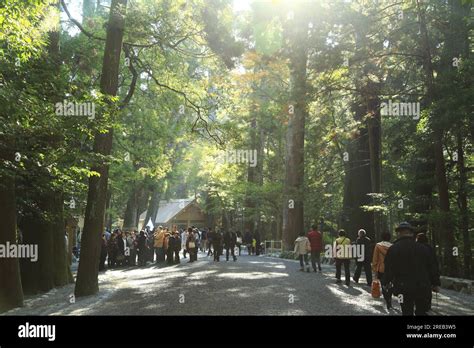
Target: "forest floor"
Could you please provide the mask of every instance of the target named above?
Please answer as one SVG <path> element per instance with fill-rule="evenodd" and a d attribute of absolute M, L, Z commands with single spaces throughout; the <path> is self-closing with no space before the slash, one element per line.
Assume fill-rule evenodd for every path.
<path fill-rule="evenodd" d="M 236 262 L 226 262 L 223 256 L 218 264 L 210 258 L 200 253 L 198 262 L 187 264 L 188 259 L 182 259 L 182 264 L 166 267 L 158 267 L 154 265 L 116 269 L 99 273 L 100 292 L 96 295 L 71 300 L 74 288 L 72 284 L 41 295 L 26 297 L 24 307 L 5 312 L 4 315 L 400 315 L 400 308 L 394 296 L 394 309 L 387 311 L 383 299 L 373 299 L 362 276 L 358 285 L 351 281 L 351 288 L 335 283 L 334 266 L 323 265 L 323 273 L 312 273 L 300 272 L 297 261 L 259 256 L 242 255 Z M 443 289 L 437 298 L 433 298 L 433 314 L 446 315 L 474 315 L 474 296 Z"/>

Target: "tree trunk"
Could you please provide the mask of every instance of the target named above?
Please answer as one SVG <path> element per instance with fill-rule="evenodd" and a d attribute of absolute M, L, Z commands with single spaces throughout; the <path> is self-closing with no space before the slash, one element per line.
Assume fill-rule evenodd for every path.
<path fill-rule="evenodd" d="M 381 135 L 382 131 L 381 126 L 380 101 L 377 95 L 379 89 L 377 84 L 369 82 L 366 92 L 367 102 L 367 115 L 368 113 L 367 123 L 369 143 L 369 151 L 370 165 L 371 193 L 382 193 L 382 173 L 381 150 L 382 146 Z M 372 214 L 374 214 L 374 235 L 371 237 L 381 241 L 381 235 L 383 228 L 382 213 L 377 211 Z"/>
<path fill-rule="evenodd" d="M 151 194 L 151 198 L 148 204 L 146 217 L 145 218 L 145 223 L 146 225 L 151 218 L 152 221 L 154 225 L 155 223 L 157 212 L 159 207 L 159 203 L 161 198 L 161 188 L 155 185 L 152 190 Z"/>
<path fill-rule="evenodd" d="M 102 163 L 92 166 L 92 170 L 98 172 L 100 176 L 90 176 L 84 227 L 83 231 L 81 256 L 77 276 L 75 291 L 76 296 L 83 296 L 95 294 L 99 290 L 98 281 L 98 274 L 100 250 L 100 241 L 104 228 L 104 218 L 106 201 L 109 165 Z M 109 96 L 116 96 L 118 87 L 118 79 L 119 67 L 125 21 L 124 17 L 128 0 L 112 0 L 109 17 L 100 85 L 101 92 Z M 106 133 L 97 133 L 95 136 L 93 152 L 107 157 L 111 153 L 113 137 L 113 131 L 110 127 Z"/>
<path fill-rule="evenodd" d="M 62 286 L 67 284 L 69 280 L 68 275 L 70 271 L 67 259 L 67 247 L 65 243 L 65 232 L 64 209 L 63 193 L 60 191 L 52 191 L 49 197 L 45 197 L 50 201 L 46 202 L 51 219 L 48 223 L 51 230 L 53 241 L 53 261 L 54 267 L 49 271 L 53 272 L 54 286 Z M 51 62 L 56 79 L 60 78 L 61 57 L 60 56 L 59 28 L 60 24 L 58 20 L 57 27 L 59 29 L 49 32 L 50 41 L 49 46 L 49 51 Z M 60 96 L 53 95 L 51 99 L 55 103 L 60 102 Z M 54 5 L 59 11 L 60 5 L 59 0 Z"/>
<path fill-rule="evenodd" d="M 362 228 L 366 230 L 367 234 L 370 238 L 374 238 L 374 225 L 373 227 L 374 216 L 373 212 L 364 210 L 362 206 L 371 204 L 372 200 L 367 194 L 372 192 L 371 174 L 370 167 L 370 151 L 369 146 L 368 131 L 366 125 L 361 125 L 358 130 L 357 138 L 353 139 L 347 149 L 348 159 L 348 169 L 344 181 L 343 212 L 342 225 L 350 238 L 355 238 L 358 229 Z M 365 108 L 356 107 L 355 116 L 356 120 L 360 120 L 365 114 Z"/>
<path fill-rule="evenodd" d="M 467 178 L 467 169 L 465 166 L 464 152 L 462 135 L 458 133 L 457 140 L 457 149 L 458 159 L 457 163 L 459 175 L 458 201 L 460 212 L 460 217 L 459 228 L 463 238 L 463 250 L 464 272 L 464 277 L 470 280 L 472 276 L 471 272 L 472 268 L 471 261 L 472 263 L 472 257 L 471 244 L 469 232 L 469 214 L 467 188 L 468 179 Z"/>
<path fill-rule="evenodd" d="M 17 221 L 15 189 L 15 176 L 7 174 L 2 176 L 0 183 L 0 202 L 2 202 L 2 207 L 0 210 L 0 220 L 2 223 L 0 230 L 0 244 L 5 246 L 8 241 L 11 244 L 17 244 Z M 0 258 L 0 312 L 2 312 L 18 306 L 23 306 L 23 294 L 19 263 L 18 258 Z M 10 141 L 1 142 L 6 148 L 0 147 L 0 159 L 2 162 L 7 161 L 14 162 L 14 152 L 9 149 L 14 149 L 14 143 Z"/>
<path fill-rule="evenodd" d="M 68 251 L 68 245 L 66 245 L 66 241 L 65 234 L 66 236 L 64 216 L 64 207 L 63 194 L 60 192 L 54 192 L 51 202 L 51 209 L 53 214 L 51 224 L 53 236 L 53 241 L 54 283 L 55 286 L 63 286 L 69 283 L 69 274 Z M 67 241 L 70 242 L 68 237 Z"/>
<path fill-rule="evenodd" d="M 305 122 L 307 111 L 307 102 L 306 98 L 307 88 L 306 78 L 307 66 L 307 61 L 308 19 L 305 15 L 304 8 L 299 8 L 295 14 L 295 19 L 291 26 L 289 33 L 291 45 L 290 62 L 291 79 L 288 129 L 287 130 L 285 190 L 283 229 L 283 238 L 284 248 L 287 250 L 293 249 L 294 242 L 300 232 L 304 231 L 304 146 Z"/>
<path fill-rule="evenodd" d="M 72 217 L 68 217 L 67 219 L 66 217 L 66 226 L 65 228 L 67 232 L 68 236 L 68 248 L 67 253 L 68 275 L 68 282 L 73 284 L 74 280 L 71 270 L 72 259 L 72 255 L 73 247 L 76 245 L 77 241 L 76 230 L 78 222 L 78 220 Z"/>
<path fill-rule="evenodd" d="M 148 205 L 148 203 L 150 199 L 150 192 L 146 186 L 142 183 L 139 187 L 138 193 L 137 196 L 137 208 L 135 212 L 137 225 L 139 224 L 139 218 L 141 214 L 141 213 L 145 211 Z M 142 228 L 146 225 L 148 221 L 144 220 L 144 225 Z"/>
<path fill-rule="evenodd" d="M 138 206 L 138 188 L 134 187 L 130 193 L 127 203 L 124 215 L 123 230 L 125 231 L 129 231 L 137 229 L 138 222 L 136 218 Z"/>
<path fill-rule="evenodd" d="M 440 230 L 443 235 L 444 253 L 443 259 L 449 276 L 457 276 L 457 263 L 455 255 L 453 255 L 453 248 L 455 243 L 455 239 L 453 225 L 451 221 L 449 194 L 442 143 L 444 134 L 443 130 L 437 125 L 433 125 L 433 145 L 435 165 L 435 173 L 439 199 L 439 207 L 442 215 L 440 221 Z M 424 49 L 423 66 L 425 71 L 427 95 L 425 102 L 430 107 L 437 99 L 437 95 L 436 86 L 434 80 L 434 69 L 433 67 L 429 36 L 426 23 L 425 13 L 421 8 L 420 0 L 416 1 L 423 51 Z"/>
<path fill-rule="evenodd" d="M 27 212 L 23 218 L 20 225 L 22 232 L 24 244 L 34 244 L 38 246 L 38 259 L 34 262 L 29 259 L 22 259 L 20 264 L 21 266 L 21 274 L 24 291 L 27 294 L 35 294 L 51 290 L 54 286 L 54 271 L 55 267 L 54 258 L 54 235 L 53 222 L 55 218 L 52 208 L 52 202 L 55 198 L 54 193 L 50 191 L 36 198 L 38 210 Z M 34 192 L 34 186 L 27 187 L 30 191 Z"/>
<path fill-rule="evenodd" d="M 105 222 L 106 228 L 110 231 L 112 230 L 112 226 L 113 222 L 112 219 L 112 215 L 110 212 L 112 197 L 112 189 L 111 185 L 108 185 L 106 204 L 106 215 Z"/>
<path fill-rule="evenodd" d="M 255 195 L 254 188 L 258 186 L 257 177 L 257 167 L 253 167 L 248 164 L 247 173 L 247 178 L 248 188 L 246 194 L 245 202 L 244 204 L 246 209 L 247 215 L 245 230 L 248 230 L 252 233 L 254 233 L 257 219 L 257 205 L 255 199 Z M 257 142 L 256 138 L 257 126 L 257 122 L 256 115 L 258 111 L 255 110 L 252 118 L 250 124 L 250 145 L 251 143 L 250 151 L 252 151 L 256 148 Z"/>

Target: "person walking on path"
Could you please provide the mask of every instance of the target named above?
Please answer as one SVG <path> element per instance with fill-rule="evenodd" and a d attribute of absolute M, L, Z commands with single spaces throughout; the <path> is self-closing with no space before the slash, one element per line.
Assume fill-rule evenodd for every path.
<path fill-rule="evenodd" d="M 173 234 L 174 236 L 174 262 L 175 264 L 179 264 L 180 262 L 180 258 L 179 254 L 181 250 L 182 242 L 181 244 L 181 239 L 179 231 L 175 230 Z"/>
<path fill-rule="evenodd" d="M 255 237 L 255 235 L 256 234 L 252 233 L 252 241 L 251 246 L 252 254 L 255 254 L 256 256 L 256 251 L 257 241 Z"/>
<path fill-rule="evenodd" d="M 174 257 L 175 249 L 177 248 L 176 244 L 177 240 L 176 241 L 176 236 L 173 231 L 169 236 L 168 239 L 167 258 L 167 264 L 170 265 L 174 264 Z"/>
<path fill-rule="evenodd" d="M 125 232 L 121 231 L 120 230 L 117 240 L 117 258 L 116 258 L 118 266 L 125 266 L 126 255 L 126 250 L 127 246 Z"/>
<path fill-rule="evenodd" d="M 154 261 L 155 254 L 154 245 L 154 236 L 152 232 L 150 231 L 149 227 L 146 227 L 145 232 L 145 234 L 147 238 L 147 261 L 150 261 L 152 264 Z"/>
<path fill-rule="evenodd" d="M 187 258 L 186 253 L 187 255 L 186 245 L 188 236 L 188 232 L 186 230 L 182 230 L 184 231 L 181 234 L 181 247 L 183 250 L 183 257 L 186 258 Z"/>
<path fill-rule="evenodd" d="M 204 228 L 201 232 L 201 241 L 200 248 L 201 252 L 205 252 L 207 249 L 207 244 L 208 240 L 207 235 L 207 230 Z"/>
<path fill-rule="evenodd" d="M 192 226 L 193 233 L 195 242 L 195 251 L 194 249 L 196 259 L 195 262 L 197 259 L 198 250 L 200 249 L 201 239 L 201 235 L 199 229 L 194 226 Z"/>
<path fill-rule="evenodd" d="M 372 260 L 372 271 L 376 279 L 380 281 L 383 278 L 385 269 L 385 257 L 388 250 L 392 245 L 390 242 L 391 237 L 390 233 L 386 232 L 382 234 L 382 241 L 375 245 Z M 385 300 L 388 309 L 392 308 L 392 290 L 390 286 L 388 287 L 382 286 L 382 294 Z"/>
<path fill-rule="evenodd" d="M 360 255 L 356 255 L 356 268 L 353 279 L 355 283 L 358 283 L 359 281 L 362 269 L 363 267 L 366 277 L 367 285 L 370 286 L 372 285 L 372 273 L 371 269 L 372 249 L 372 241 L 366 235 L 366 231 L 363 229 L 359 229 L 358 233 L 358 237 L 355 243 L 357 247 L 356 251 L 357 250 L 361 250 L 362 253 Z"/>
<path fill-rule="evenodd" d="M 233 232 L 228 231 L 224 233 L 224 238 L 223 236 L 224 241 L 224 245 L 226 250 L 226 261 L 229 261 L 229 252 L 230 250 L 234 262 L 237 261 L 237 257 L 235 255 L 235 249 L 237 238 L 236 234 Z"/>
<path fill-rule="evenodd" d="M 347 238 L 345 230 L 342 229 L 338 231 L 339 237 L 335 240 L 334 245 L 334 251 L 336 267 L 336 283 L 341 283 L 341 269 L 344 265 L 345 277 L 345 284 L 350 287 L 350 260 L 352 256 L 350 250 L 349 250 L 351 242 L 349 238 Z"/>
<path fill-rule="evenodd" d="M 241 248 L 243 241 L 242 233 L 239 231 L 237 231 L 236 234 L 236 245 L 238 248 L 238 255 L 241 256 Z"/>
<path fill-rule="evenodd" d="M 322 234 L 317 230 L 317 226 L 316 225 L 312 225 L 312 227 L 307 236 L 310 242 L 311 250 L 311 261 L 312 267 L 314 272 L 318 272 L 316 271 L 322 272 L 320 257 L 320 254 L 322 250 Z M 316 262 L 318 267 L 317 269 L 316 267 Z"/>
<path fill-rule="evenodd" d="M 146 264 L 147 258 L 146 260 L 147 254 L 147 238 L 144 231 L 142 229 L 139 234 L 137 243 L 138 255 L 138 262 L 139 266 L 145 266 Z"/>
<path fill-rule="evenodd" d="M 254 233 L 255 247 L 255 253 L 258 257 L 260 255 L 261 251 L 261 240 L 260 233 L 261 232 L 257 231 Z"/>
<path fill-rule="evenodd" d="M 431 246 L 428 241 L 428 239 L 424 233 L 418 233 L 416 237 L 416 241 L 417 243 L 421 243 L 427 247 L 431 256 L 431 262 L 433 265 L 434 274 L 433 279 L 433 284 L 435 288 L 439 288 L 441 284 L 440 281 L 440 276 L 439 265 L 435 251 Z M 429 310 L 431 309 L 432 299 L 432 292 L 430 292 L 429 301 Z"/>
<path fill-rule="evenodd" d="M 105 263 L 107 256 L 107 242 L 106 238 L 105 233 L 102 235 L 101 242 L 100 260 L 99 265 L 99 271 L 101 271 L 105 270 Z"/>
<path fill-rule="evenodd" d="M 158 264 L 165 261 L 164 242 L 165 236 L 165 232 L 162 226 L 159 226 L 157 230 L 155 231 L 154 236 L 154 245 L 156 256 L 156 263 Z"/>
<path fill-rule="evenodd" d="M 294 245 L 294 250 L 295 256 L 297 256 L 300 262 L 300 271 L 304 271 L 304 265 L 306 265 L 306 268 L 307 272 L 310 272 L 309 264 L 308 259 L 308 254 L 311 250 L 310 242 L 308 238 L 306 237 L 304 232 L 300 232 L 299 237 L 295 240 Z"/>
<path fill-rule="evenodd" d="M 213 241 L 215 233 L 215 231 L 214 233 L 210 227 L 209 227 L 207 235 L 208 243 L 208 251 L 207 255 L 208 257 L 214 254 L 212 250 L 213 246 Z"/>
<path fill-rule="evenodd" d="M 244 235 L 244 243 L 245 243 L 247 247 L 248 255 L 252 255 L 252 250 L 253 238 L 251 232 L 248 230 L 247 229 Z"/>
<path fill-rule="evenodd" d="M 430 305 L 431 291 L 439 292 L 439 288 L 437 284 L 435 264 L 428 248 L 422 243 L 417 243 L 414 238 L 414 230 L 408 222 L 403 222 L 395 229 L 399 237 L 388 250 L 385 259 L 385 270 L 381 285 L 386 286 L 391 283 L 393 284 L 393 293 L 399 298 L 403 316 L 421 315 L 426 315 Z"/>
<path fill-rule="evenodd" d="M 137 232 L 133 231 L 131 232 L 127 232 L 127 236 L 126 239 L 127 243 L 126 244 L 128 252 L 128 255 L 126 255 L 126 260 L 128 265 L 131 266 L 135 266 L 136 264 L 136 246 L 135 239 L 136 233 Z"/>
<path fill-rule="evenodd" d="M 217 231 L 215 231 L 213 237 L 213 243 L 214 261 L 220 262 L 220 257 L 222 250 L 221 251 L 222 247 L 223 238 L 221 233 Z"/>
<path fill-rule="evenodd" d="M 113 232 L 107 244 L 108 260 L 108 267 L 110 268 L 114 268 L 116 264 L 117 250 L 117 233 Z"/>
<path fill-rule="evenodd" d="M 192 227 L 188 227 L 188 233 L 186 245 L 187 252 L 188 250 L 190 260 L 188 261 L 189 263 L 193 262 L 197 260 L 196 238 L 193 231 Z"/>
<path fill-rule="evenodd" d="M 170 262 L 169 243 L 171 234 L 170 233 L 168 228 L 166 227 L 164 231 L 164 236 L 163 245 L 164 253 L 166 256 L 166 262 L 168 263 Z M 172 259 L 172 255 L 173 253 L 171 251 L 171 259 Z M 170 261 L 172 262 L 172 260 Z"/>

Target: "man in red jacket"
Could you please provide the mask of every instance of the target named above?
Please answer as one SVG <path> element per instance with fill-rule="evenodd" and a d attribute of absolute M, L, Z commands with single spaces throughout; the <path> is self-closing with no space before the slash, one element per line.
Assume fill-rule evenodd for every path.
<path fill-rule="evenodd" d="M 314 272 L 317 272 L 316 265 L 316 261 L 317 263 L 319 272 L 322 272 L 320 258 L 320 254 L 322 250 L 322 234 L 317 230 L 317 226 L 316 225 L 312 225 L 312 229 L 309 231 L 307 236 L 310 242 L 311 248 L 311 261 Z"/>

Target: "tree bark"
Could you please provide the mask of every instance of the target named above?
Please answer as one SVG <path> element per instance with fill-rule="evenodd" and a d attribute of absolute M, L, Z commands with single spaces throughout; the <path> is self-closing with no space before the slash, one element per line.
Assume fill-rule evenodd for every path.
<path fill-rule="evenodd" d="M 381 136 L 382 130 L 381 125 L 380 102 L 378 96 L 378 84 L 372 83 L 368 83 L 366 91 L 367 95 L 367 123 L 369 143 L 370 172 L 371 188 L 372 193 L 382 193 L 382 170 L 381 151 L 382 145 Z M 381 235 L 383 228 L 382 212 L 375 211 L 373 214 L 374 220 L 374 233 L 371 237 L 378 241 L 381 240 Z"/>
<path fill-rule="evenodd" d="M 76 296 L 83 296 L 95 294 L 99 291 L 98 280 L 98 274 L 100 250 L 100 239 L 104 229 L 104 218 L 106 202 L 109 164 L 101 163 L 92 167 L 92 170 L 98 172 L 100 176 L 90 176 L 84 227 L 83 231 L 81 256 L 77 276 L 75 291 Z M 116 96 L 118 87 L 118 79 L 119 67 L 125 21 L 124 17 L 128 0 L 112 0 L 109 17 L 100 85 L 101 93 L 110 96 Z M 97 133 L 95 137 L 93 151 L 98 154 L 107 156 L 111 153 L 113 137 L 113 129 L 109 128 L 106 133 Z"/>
<path fill-rule="evenodd" d="M 138 206 L 138 188 L 134 187 L 130 193 L 127 203 L 124 215 L 123 230 L 125 231 L 129 231 L 137 229 L 138 222 L 136 218 Z"/>
<path fill-rule="evenodd" d="M 435 173 L 439 199 L 439 207 L 442 215 L 440 221 L 440 229 L 443 236 L 444 251 L 444 255 L 443 259 L 449 276 L 457 276 L 457 261 L 455 255 L 453 255 L 453 250 L 455 243 L 454 229 L 451 219 L 449 196 L 449 190 L 447 181 L 444 156 L 442 143 L 444 135 L 443 129 L 438 125 L 433 125 L 433 145 L 435 165 Z M 420 0 L 416 0 L 416 5 L 419 19 L 420 35 L 424 52 L 423 59 L 423 66 L 425 71 L 427 95 L 425 101 L 429 107 L 438 99 L 436 86 L 434 80 L 434 71 L 429 36 L 427 28 L 424 9 L 422 11 Z"/>
<path fill-rule="evenodd" d="M 18 258 L 0 258 L 0 313 L 15 307 L 23 306 L 23 292 L 21 279 L 19 262 Z M 15 179 L 13 175 L 2 175 L 0 182 L 0 202 L 2 202 L 2 207 L 0 210 L 0 220 L 2 223 L 0 230 L 0 244 L 5 246 L 8 241 L 11 244 L 17 244 L 17 220 L 15 186 Z M 2 141 L 3 145 L 0 149 L 0 159 L 2 162 L 9 161 L 13 163 L 14 159 L 14 152 L 13 154 L 14 145 L 14 141 Z"/>
<path fill-rule="evenodd" d="M 463 249 L 464 277 L 471 280 L 472 274 L 472 254 L 470 237 L 469 232 L 469 214 L 467 188 L 468 181 L 467 174 L 467 169 L 465 166 L 464 152 L 462 135 L 458 133 L 457 140 L 457 149 L 458 159 L 457 163 L 459 175 L 458 201 L 460 212 L 460 217 L 459 228 L 463 238 Z"/>
<path fill-rule="evenodd" d="M 69 274 L 68 251 L 68 245 L 66 245 L 66 236 L 64 216 L 64 204 L 62 192 L 54 192 L 51 202 L 52 213 L 54 214 L 51 224 L 53 235 L 53 241 L 54 283 L 55 286 L 63 286 L 69 283 Z M 69 237 L 67 240 L 69 245 L 70 242 Z"/>
<path fill-rule="evenodd" d="M 146 217 L 145 218 L 145 224 L 147 224 L 150 218 L 152 221 L 154 225 L 155 223 L 161 197 L 161 188 L 156 185 L 152 187 L 151 198 L 148 204 Z"/>
<path fill-rule="evenodd" d="M 300 232 L 304 231 L 304 148 L 305 122 L 307 111 L 307 83 L 306 79 L 308 52 L 307 54 L 308 26 L 309 20 L 305 15 L 304 8 L 298 8 L 295 13 L 295 20 L 290 26 L 289 33 L 291 50 L 290 57 L 290 70 L 291 77 L 289 115 L 289 119 L 287 132 L 286 159 L 285 167 L 286 171 L 285 182 L 285 192 L 283 228 L 283 238 L 284 248 L 287 250 L 293 249 L 294 242 Z"/>

